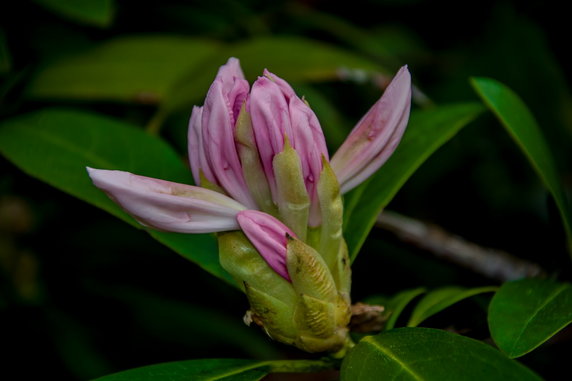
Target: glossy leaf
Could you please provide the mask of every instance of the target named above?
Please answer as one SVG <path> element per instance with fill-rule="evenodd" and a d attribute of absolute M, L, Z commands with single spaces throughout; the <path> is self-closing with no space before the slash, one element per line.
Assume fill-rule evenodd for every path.
<path fill-rule="evenodd" d="M 413 173 L 427 158 L 482 112 L 482 107 L 473 103 L 448 105 L 429 110 L 413 112 L 408 126 L 404 136 L 396 151 L 383 167 L 366 182 L 350 192 L 345 198 L 344 227 L 344 234 L 349 248 L 350 258 L 354 260 L 379 214 Z"/>
<path fill-rule="evenodd" d="M 389 330 L 394 328 L 397 320 L 407 305 L 414 299 L 418 296 L 422 294 L 426 291 L 424 288 L 417 288 L 415 289 L 402 291 L 389 300 L 386 306 L 386 311 L 390 312 L 389 318 L 383 330 Z"/>
<path fill-rule="evenodd" d="M 421 323 L 428 318 L 445 309 L 465 299 L 482 293 L 493 292 L 498 288 L 496 287 L 485 287 L 469 289 L 453 286 L 451 287 L 446 287 L 434 290 L 423 297 L 416 306 L 412 313 L 407 326 L 412 327 L 418 326 Z"/>
<path fill-rule="evenodd" d="M 299 360 L 269 361 L 263 361 L 232 359 L 204 359 L 173 362 L 152 365 L 129 370 L 99 378 L 94 381 L 153 381 L 157 380 L 182 381 L 192 380 L 197 381 L 213 381 L 217 380 L 234 381 L 249 381 L 260 380 L 269 373 L 286 372 L 310 372 L 328 369 L 331 364 L 321 361 Z"/>
<path fill-rule="evenodd" d="M 550 149 L 534 117 L 521 99 L 510 89 L 498 81 L 488 78 L 472 78 L 471 83 L 488 108 L 492 111 L 522 150 L 543 182 L 554 198 L 559 209 L 568 238 L 570 252 L 572 256 L 572 212 L 564 190 Z"/>
<path fill-rule="evenodd" d="M 191 38 L 168 36 L 137 36 L 135 37 L 123 37 L 110 40 L 96 47 L 71 56 L 65 57 L 42 68 L 30 84 L 27 90 L 29 96 L 37 98 L 101 100 L 109 100 L 125 102 L 159 103 L 181 76 L 188 71 L 200 68 L 203 61 L 218 50 L 218 45 L 211 41 Z M 217 69 L 213 67 L 213 76 Z"/>
<path fill-rule="evenodd" d="M 0 152 L 25 172 L 53 186 L 105 210 L 138 228 L 143 228 L 92 184 L 85 169 L 86 166 L 105 169 L 119 169 L 146 176 L 184 183 L 192 183 L 192 176 L 177 154 L 164 142 L 128 124 L 94 114 L 76 111 L 56 109 L 47 109 L 8 120 L 0 125 Z M 190 235 L 152 231 L 148 231 L 153 237 L 211 273 L 234 284 L 230 276 L 219 266 L 215 239 L 209 235 Z"/>
<path fill-rule="evenodd" d="M 559 331 L 572 322 L 572 285 L 568 283 L 558 283 L 550 280 L 532 279 L 524 279 L 503 284 L 490 303 L 488 321 L 491 334 L 495 342 L 508 356 L 513 358 L 521 356 L 535 349 Z"/>
<path fill-rule="evenodd" d="M 359 380 L 364 381 L 385 379 L 389 380 L 418 381 L 479 381 L 483 380 L 494 381 L 517 381 L 542 380 L 536 374 L 517 362 L 508 358 L 503 354 L 489 345 L 466 337 L 440 330 L 415 327 L 417 328 L 400 328 L 383 332 L 379 335 L 366 337 L 357 344 L 344 360 L 342 364 L 341 377 L 343 381 Z"/>
<path fill-rule="evenodd" d="M 114 16 L 115 10 L 115 4 L 114 0 L 84 0 L 80 1 L 68 0 L 33 0 L 37 3 L 57 14 L 61 16 L 83 24 L 88 24 L 103 27 L 110 25 Z"/>

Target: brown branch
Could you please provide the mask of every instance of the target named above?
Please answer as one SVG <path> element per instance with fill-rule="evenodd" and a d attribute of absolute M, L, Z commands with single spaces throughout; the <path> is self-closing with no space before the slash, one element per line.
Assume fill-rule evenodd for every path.
<path fill-rule="evenodd" d="M 351 311 L 352 315 L 349 327 L 352 332 L 359 332 L 364 333 L 381 331 L 389 316 L 385 312 L 385 307 L 378 305 L 370 305 L 359 302 L 351 306 Z"/>
<path fill-rule="evenodd" d="M 453 234 L 436 225 L 420 221 L 394 212 L 385 211 L 377 217 L 376 226 L 392 232 L 400 239 L 430 252 L 436 256 L 467 268 L 477 273 L 502 282 L 527 277 L 539 276 L 546 273 L 539 265 L 516 257 L 504 251 L 491 248 L 482 247 Z"/>

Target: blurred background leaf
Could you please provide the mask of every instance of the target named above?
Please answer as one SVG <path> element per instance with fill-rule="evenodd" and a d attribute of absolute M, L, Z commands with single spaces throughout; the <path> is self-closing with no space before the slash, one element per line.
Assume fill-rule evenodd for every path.
<path fill-rule="evenodd" d="M 103 27 L 108 27 L 111 23 L 113 19 L 115 10 L 115 0 L 84 0 L 80 1 L 68 0 L 32 0 L 59 15 L 79 23 Z"/>
<path fill-rule="evenodd" d="M 180 78 L 186 72 L 200 69 L 204 70 L 206 60 L 220 49 L 215 42 L 192 38 L 168 36 L 132 36 L 114 39 L 82 52 L 63 57 L 41 69 L 29 86 L 27 92 L 30 97 L 38 98 L 100 100 L 157 104 L 163 100 L 170 89 Z M 205 89 L 200 89 L 203 95 Z"/>
<path fill-rule="evenodd" d="M 537 173 L 553 196 L 559 209 L 568 238 L 569 251 L 572 256 L 572 211 L 562 185 L 555 162 L 552 156 L 551 151 L 544 138 L 541 131 L 534 118 L 520 98 L 511 90 L 496 80 L 484 78 L 472 78 L 472 84 L 485 103 L 508 131 L 530 161 Z"/>
<path fill-rule="evenodd" d="M 407 324 L 408 327 L 413 327 L 417 326 L 425 320 L 452 305 L 472 296 L 484 293 L 494 292 L 497 287 L 483 287 L 471 289 L 466 289 L 461 287 L 451 286 L 433 290 L 425 295 L 416 305 Z"/>
<path fill-rule="evenodd" d="M 0 151 L 13 162 L 28 173 L 56 187 L 105 210 L 138 228 L 144 228 L 98 189 L 94 187 L 86 171 L 86 167 L 123 170 L 145 176 L 183 183 L 192 184 L 190 173 L 181 160 L 164 142 L 145 133 L 130 125 L 94 114 L 68 110 L 48 109 L 11 119 L 0 126 Z M 152 236 L 215 275 L 234 284 L 230 277 L 219 265 L 213 236 L 204 235 L 194 235 L 149 231 Z"/>

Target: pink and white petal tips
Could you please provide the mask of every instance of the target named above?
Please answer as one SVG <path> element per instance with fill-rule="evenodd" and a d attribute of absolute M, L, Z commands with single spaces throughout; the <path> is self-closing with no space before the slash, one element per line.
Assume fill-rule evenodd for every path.
<path fill-rule="evenodd" d="M 246 100 L 249 90 L 250 90 L 248 82 L 245 78 L 241 68 L 238 58 L 230 57 L 227 63 L 219 68 L 215 81 L 219 80 L 222 84 L 222 91 L 226 96 L 228 100 L 228 104 L 232 112 L 232 124 L 234 125 L 239 112 L 243 104 Z"/>
<path fill-rule="evenodd" d="M 309 221 L 309 225 L 314 227 L 320 225 L 320 215 L 318 205 L 316 190 L 318 180 L 322 170 L 322 156 L 328 160 L 328 154 L 324 136 L 318 120 L 314 113 L 306 103 L 296 96 L 289 100 L 289 107 L 293 133 L 293 146 L 300 156 L 303 176 L 307 191 L 311 201 Z"/>
<path fill-rule="evenodd" d="M 264 69 L 263 74 L 263 76 L 269 79 L 277 85 L 280 89 L 286 100 L 288 100 L 293 97 L 296 97 L 295 91 L 291 87 L 288 82 L 272 73 L 266 69 Z"/>
<path fill-rule="evenodd" d="M 252 87 L 248 104 L 252 121 L 254 136 L 264 170 L 270 186 L 273 197 L 277 195 L 272 161 L 275 155 L 281 152 L 284 148 L 285 136 L 292 140 L 293 136 L 288 108 L 288 104 L 279 86 L 271 80 L 265 77 L 259 77 Z"/>
<path fill-rule="evenodd" d="M 239 212 L 245 209 L 243 205 L 224 195 L 207 189 L 132 174 L 128 172 L 86 168 L 95 186 L 106 192 L 108 196 L 144 225 L 160 230 L 185 233 L 205 233 L 234 230 L 240 229 L 235 218 Z"/>
<path fill-rule="evenodd" d="M 206 179 L 213 184 L 217 184 L 215 176 L 214 176 L 206 158 L 205 150 L 203 142 L 202 131 L 202 114 L 203 108 L 195 106 L 194 105 L 189 123 L 188 136 L 188 146 L 189 164 L 190 164 L 195 184 L 200 185 L 201 180 L 200 177 L 201 172 Z"/>
<path fill-rule="evenodd" d="M 403 134 L 408 121 L 411 103 L 411 76 L 405 65 L 398 72 L 382 96 L 356 125 L 348 137 L 332 158 L 331 165 L 338 178 L 342 194 L 347 192 L 361 183 L 383 165 L 395 150 Z"/>
<path fill-rule="evenodd" d="M 280 221 L 266 213 L 252 210 L 245 210 L 238 213 L 237 218 L 238 223 L 245 234 L 271 268 L 286 280 L 291 281 L 288 273 L 286 261 L 287 249 L 287 235 L 295 237 L 294 233 Z"/>
<path fill-rule="evenodd" d="M 239 98 L 246 98 L 249 87 L 238 86 L 243 90 L 235 91 L 237 87 L 231 87 L 232 94 L 226 93 L 222 78 L 216 78 L 209 90 L 202 113 L 202 135 L 207 161 L 216 179 L 216 184 L 220 185 L 231 197 L 250 208 L 256 208 L 256 204 L 252 198 L 245 181 L 234 138 L 234 133 L 236 117 L 230 103 Z"/>

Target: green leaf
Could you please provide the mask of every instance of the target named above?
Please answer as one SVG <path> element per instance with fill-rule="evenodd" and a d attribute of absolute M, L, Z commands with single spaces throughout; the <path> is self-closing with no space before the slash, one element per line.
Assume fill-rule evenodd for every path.
<path fill-rule="evenodd" d="M 499 348 L 512 358 L 521 356 L 533 350 L 566 326 L 572 322 L 572 285 L 568 283 L 559 283 L 548 280 L 534 279 L 524 279 L 503 284 L 490 303 L 488 321 L 492 337 Z"/>
<path fill-rule="evenodd" d="M 533 116 L 524 103 L 513 91 L 498 81 L 487 78 L 471 78 L 471 84 L 487 106 L 496 116 L 522 150 L 543 182 L 554 198 L 559 209 L 568 238 L 569 250 L 572 256 L 572 212 L 560 179 L 553 157 L 538 125 Z"/>
<path fill-rule="evenodd" d="M 414 299 L 418 296 L 422 294 L 426 291 L 423 287 L 410 290 L 406 290 L 399 293 L 392 298 L 390 300 L 385 307 L 390 314 L 390 316 L 383 330 L 389 330 L 394 328 L 398 318 L 408 304 Z"/>
<path fill-rule="evenodd" d="M 133 37 L 122 37 L 110 40 L 96 47 L 58 60 L 40 70 L 27 89 L 27 95 L 35 98 L 99 100 L 109 100 L 125 102 L 158 103 L 182 75 L 190 70 L 202 68 L 202 62 L 219 49 L 215 42 L 191 38 L 168 36 L 135 36 Z M 201 98 L 207 94 L 200 93 Z"/>
<path fill-rule="evenodd" d="M 457 303 L 465 299 L 482 293 L 493 292 L 498 288 L 496 287 L 485 287 L 469 289 L 453 286 L 451 287 L 446 287 L 434 290 L 429 293 L 420 300 L 412 313 L 407 326 L 412 327 L 418 326 L 421 322 L 456 303 Z"/>
<path fill-rule="evenodd" d="M 105 210 L 138 228 L 143 228 L 90 182 L 85 166 L 106 169 L 118 169 L 146 176 L 184 183 L 192 183 L 190 172 L 177 155 L 164 141 L 146 134 L 141 130 L 128 124 L 95 114 L 61 109 L 48 109 L 28 114 L 3 122 L 0 126 L 0 152 L 25 172 L 57 188 Z M 216 276 L 234 284 L 229 275 L 219 266 L 215 239 L 209 235 L 195 235 L 149 231 L 153 237 Z"/>
<path fill-rule="evenodd" d="M 33 0 L 37 3 L 57 14 L 63 17 L 83 24 L 87 24 L 102 27 L 106 27 L 110 25 L 113 19 L 115 12 L 115 4 L 114 0 L 83 0 L 79 1 L 75 0 Z"/>
<path fill-rule="evenodd" d="M 472 103 L 441 106 L 435 109 L 413 112 L 408 126 L 404 136 L 396 151 L 380 170 L 367 181 L 352 191 L 345 197 L 344 228 L 344 234 L 349 248 L 350 258 L 354 260 L 379 214 L 413 173 L 427 158 L 482 112 L 482 106 Z"/>
<path fill-rule="evenodd" d="M 154 381 L 158 380 L 181 381 L 213 381 L 217 380 L 234 381 L 250 381 L 258 380 L 270 373 L 287 372 L 312 372 L 331 368 L 331 364 L 323 361 L 299 360 L 269 361 L 262 361 L 231 359 L 206 359 L 202 360 L 192 360 L 164 363 L 133 369 L 102 377 L 93 381 Z"/>
<path fill-rule="evenodd" d="M 492 347 L 481 342 L 455 334 L 439 330 L 426 328 L 398 328 L 378 335 L 365 337 L 351 351 L 342 363 L 341 379 L 349 381 L 356 380 L 364 381 L 385 379 L 389 380 L 434 381 L 479 381 L 483 380 L 494 381 L 517 381 L 542 380 L 536 374 Z"/>

